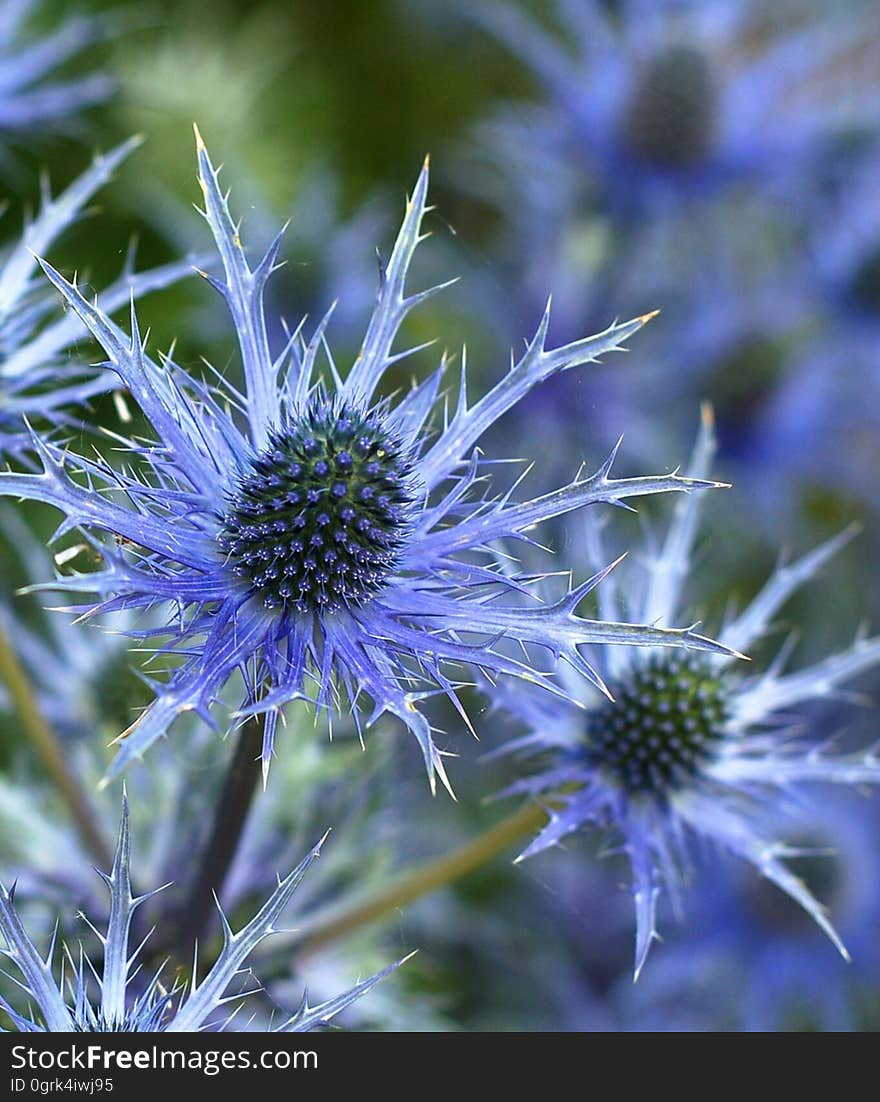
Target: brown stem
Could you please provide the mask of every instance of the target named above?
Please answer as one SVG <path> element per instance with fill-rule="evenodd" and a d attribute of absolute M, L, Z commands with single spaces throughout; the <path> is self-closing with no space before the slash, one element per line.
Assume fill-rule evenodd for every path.
<path fill-rule="evenodd" d="M 472 872 L 508 849 L 521 838 L 538 830 L 547 823 L 547 812 L 536 803 L 530 803 L 453 852 L 406 873 L 376 894 L 324 918 L 319 915 L 298 934 L 292 947 L 298 956 L 307 955 L 328 944 L 351 934 L 363 927 L 395 913 L 415 900 Z"/>
<path fill-rule="evenodd" d="M 242 727 L 217 805 L 212 828 L 182 915 L 177 942 L 179 952 L 185 957 L 197 941 L 202 939 L 214 909 L 214 895 L 219 897 L 235 855 L 260 776 L 263 727 L 261 718 L 255 717 L 246 721 Z"/>

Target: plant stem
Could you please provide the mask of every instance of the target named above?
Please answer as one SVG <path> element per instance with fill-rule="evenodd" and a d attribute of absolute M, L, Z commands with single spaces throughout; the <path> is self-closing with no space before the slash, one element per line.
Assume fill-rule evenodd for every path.
<path fill-rule="evenodd" d="M 246 721 L 242 727 L 217 805 L 210 834 L 182 915 L 177 945 L 185 957 L 195 943 L 201 940 L 214 909 L 214 895 L 219 897 L 234 858 L 260 777 L 263 724 L 259 716 Z"/>
<path fill-rule="evenodd" d="M 530 803 L 450 854 L 405 873 L 385 888 L 359 903 L 355 902 L 340 913 L 329 913 L 326 918 L 318 916 L 297 934 L 294 945 L 297 956 L 307 955 L 328 944 L 343 938 L 372 923 L 379 921 L 421 897 L 461 878 L 485 864 L 512 846 L 515 842 L 545 825 L 548 817 L 544 808 L 535 803 Z"/>
<path fill-rule="evenodd" d="M 32 685 L 2 624 L 0 624 L 0 679 L 6 683 L 26 734 L 51 780 L 65 800 L 79 835 L 101 869 L 109 871 L 112 864 L 112 853 L 97 825 L 87 798 L 76 777 L 70 770 L 61 743 L 40 711 Z"/>

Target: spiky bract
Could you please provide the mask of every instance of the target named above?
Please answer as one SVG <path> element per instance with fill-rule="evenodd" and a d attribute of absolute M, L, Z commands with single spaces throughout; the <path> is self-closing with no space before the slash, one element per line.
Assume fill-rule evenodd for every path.
<path fill-rule="evenodd" d="M 108 372 L 95 372 L 88 362 L 70 355 L 71 348 L 87 334 L 85 325 L 73 312 L 54 318 L 55 296 L 47 290 L 44 279 L 33 276 L 37 268 L 36 255 L 45 255 L 62 233 L 78 219 L 95 192 L 109 181 L 117 167 L 137 148 L 141 139 L 133 138 L 94 160 L 90 168 L 55 198 L 45 187 L 40 213 L 26 225 L 20 240 L 0 257 L 0 450 L 19 455 L 28 437 L 22 419 L 62 424 L 68 410 L 119 384 Z M 130 255 L 120 278 L 105 290 L 102 301 L 105 310 L 111 314 L 128 304 L 132 296 L 163 288 L 192 273 L 187 262 L 176 262 L 146 271 L 134 272 L 134 255 Z"/>
<path fill-rule="evenodd" d="M 700 839 L 742 858 L 807 911 L 845 956 L 846 950 L 819 903 L 783 860 L 793 850 L 768 831 L 769 813 L 788 805 L 789 798 L 815 782 L 855 786 L 880 784 L 880 760 L 874 747 L 861 752 L 838 753 L 827 739 L 798 730 L 791 708 L 833 695 L 842 684 L 880 662 L 880 637 L 860 638 L 848 649 L 794 673 L 783 673 L 787 647 L 768 670 L 751 674 L 727 655 L 679 659 L 657 651 L 607 651 L 599 666 L 606 673 L 615 701 L 597 701 L 584 685 L 579 693 L 584 711 L 563 702 L 537 703 L 522 685 L 505 687 L 509 711 L 526 722 L 531 734 L 509 746 L 533 762 L 531 771 L 509 791 L 529 794 L 546 802 L 550 822 L 522 854 L 529 857 L 584 827 L 606 828 L 619 839 L 631 865 L 636 919 L 635 973 L 639 975 L 656 934 L 657 899 L 663 889 L 677 897 Z M 682 500 L 664 542 L 644 554 L 645 572 L 627 577 L 625 601 L 645 619 L 677 615 L 698 525 L 698 498 Z M 718 637 L 733 651 L 744 651 L 767 632 L 777 611 L 850 537 L 848 531 L 791 565 L 782 565 L 748 606 L 724 626 Z M 688 474 L 705 478 L 715 446 L 708 410 Z M 602 615 L 618 616 L 618 591 L 607 583 L 599 592 Z M 591 553 L 601 555 L 599 530 L 588 530 Z M 565 683 L 573 697 L 579 696 L 572 676 Z"/>
<path fill-rule="evenodd" d="M 476 446 L 487 429 L 542 380 L 616 349 L 648 320 L 645 316 L 558 348 L 547 347 L 549 313 L 509 372 L 476 404 L 468 404 L 464 363 L 457 404 L 439 426 L 431 426 L 446 363 L 398 400 L 378 395 L 390 368 L 413 350 L 394 350 L 398 331 L 412 309 L 442 288 L 410 294 L 404 286 L 426 209 L 427 163 L 420 176 L 380 284 L 378 301 L 357 359 L 343 379 L 326 349 L 327 314 L 307 341 L 301 325 L 277 355 L 269 347 L 262 293 L 280 254 L 280 235 L 254 270 L 249 264 L 207 151 L 199 138 L 198 154 L 206 214 L 223 266 L 224 278 L 207 277 L 228 304 L 238 338 L 245 381 L 242 393 L 226 381 L 198 382 L 167 358 L 160 367 L 146 355 L 133 309 L 130 339 L 47 263 L 48 277 L 107 352 L 109 371 L 126 386 L 156 433 L 153 441 L 124 441 L 132 465 L 123 471 L 34 434 L 31 449 L 41 472 L 0 474 L 0 494 L 44 501 L 62 510 L 61 532 L 79 527 L 105 560 L 103 570 L 58 579 L 60 589 L 98 594 L 88 612 L 170 609 L 163 631 L 143 630 L 155 652 L 183 657 L 168 678 L 154 683 L 156 700 L 122 738 L 114 773 L 145 751 L 183 711 L 205 716 L 234 671 L 242 672 L 246 691 L 241 714 L 266 713 L 263 764 L 268 770 L 280 709 L 296 697 L 309 696 L 325 708 L 371 700 L 370 723 L 385 712 L 399 717 L 418 739 L 430 777 L 445 775 L 429 722 L 417 707 L 423 697 L 442 690 L 458 705 L 449 670 L 475 665 L 492 679 L 507 675 L 552 686 L 546 676 L 561 662 L 594 676 L 580 649 L 590 642 L 719 649 L 691 630 L 584 620 L 575 613 L 580 601 L 601 579 L 602 572 L 551 605 L 522 601 L 531 578 L 511 570 L 499 542 L 524 539 L 538 523 L 593 503 L 618 503 L 636 495 L 697 489 L 714 484 L 670 474 L 622 480 L 611 477 L 612 456 L 594 473 L 534 499 L 514 502 L 511 490 L 492 497 L 486 487 L 490 470 Z M 319 376 L 318 359 L 323 350 L 327 368 Z M 527 661 L 514 648 L 536 652 Z"/>
<path fill-rule="evenodd" d="M 139 976 L 145 942 L 131 948 L 132 919 L 137 908 L 158 892 L 133 896 L 130 876 L 131 844 L 127 804 L 124 800 L 121 826 L 111 873 L 101 875 L 110 893 L 109 916 L 105 933 L 91 927 L 102 947 L 103 965 L 97 970 L 81 950 L 76 956 L 65 946 L 70 975 L 57 980 L 54 969 L 55 938 L 44 958 L 26 932 L 14 904 L 14 893 L 0 886 L 0 953 L 8 957 L 20 975 L 19 985 L 37 1009 L 19 1012 L 0 996 L 0 1005 L 19 1032 L 189 1032 L 228 1029 L 237 1011 L 226 1009 L 232 1002 L 238 1006 L 251 992 L 227 993 L 237 978 L 242 979 L 253 950 L 274 931 L 299 882 L 320 852 L 323 839 L 289 875 L 282 879 L 255 916 L 235 933 L 220 909 L 224 947 L 202 980 L 163 982 L 162 968 L 145 978 Z M 303 1032 L 323 1025 L 391 971 L 396 964 L 335 998 L 310 1008 L 305 997 L 297 1011 L 272 1028 L 273 1032 Z M 93 995 L 92 980 L 97 988 L 97 999 Z"/>

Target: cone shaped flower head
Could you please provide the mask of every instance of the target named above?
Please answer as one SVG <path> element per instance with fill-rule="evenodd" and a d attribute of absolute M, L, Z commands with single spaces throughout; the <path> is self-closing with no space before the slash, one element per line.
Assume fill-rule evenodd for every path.
<path fill-rule="evenodd" d="M 617 503 L 634 495 L 698 489 L 714 483 L 669 474 L 629 479 L 611 477 L 611 456 L 597 471 L 534 499 L 514 501 L 515 486 L 495 496 L 487 486 L 491 467 L 476 446 L 487 429 L 539 382 L 618 348 L 648 320 L 645 316 L 558 348 L 548 347 L 548 313 L 519 359 L 481 399 L 469 405 L 463 357 L 457 402 L 432 424 L 446 362 L 401 397 L 379 396 L 388 369 L 415 349 L 396 350 L 397 333 L 410 311 L 442 288 L 410 293 L 405 282 L 426 209 L 428 162 L 419 177 L 390 259 L 382 270 L 377 302 L 359 354 L 343 378 L 325 341 L 329 312 L 307 338 L 302 324 L 277 354 L 270 351 L 262 293 L 279 257 L 281 234 L 255 268 L 250 266 L 202 138 L 197 143 L 204 212 L 222 261 L 223 277 L 206 276 L 226 301 L 238 339 L 245 382 L 241 392 L 221 378 L 194 379 L 167 358 L 159 365 L 146 354 L 132 307 L 130 337 L 47 263 L 48 277 L 105 350 L 108 370 L 130 391 L 155 433 L 153 439 L 121 441 L 131 461 L 121 469 L 33 435 L 32 471 L 0 473 L 0 494 L 48 502 L 64 514 L 60 532 L 78 528 L 103 557 L 102 570 L 60 578 L 54 587 L 98 595 L 86 613 L 167 609 L 164 628 L 142 632 L 157 655 L 174 655 L 172 673 L 154 683 L 155 700 L 120 739 L 114 774 L 147 749 L 183 711 L 210 717 L 211 706 L 236 670 L 246 686 L 240 715 L 265 713 L 263 760 L 268 769 L 281 708 L 304 695 L 330 710 L 369 704 L 368 723 L 384 713 L 400 718 L 418 740 L 431 781 L 446 774 L 427 719 L 418 707 L 424 697 L 443 691 L 458 707 L 452 670 L 477 667 L 493 680 L 506 675 L 552 686 L 548 676 L 561 662 L 594 676 L 580 649 L 589 642 L 720 649 L 691 630 L 586 620 L 575 613 L 581 599 L 601 578 L 574 586 L 552 606 L 523 599 L 531 578 L 512 572 L 498 542 L 523 539 L 540 522 L 595 503 Z"/>
<path fill-rule="evenodd" d="M 520 858 L 538 853 L 583 828 L 607 829 L 619 842 L 631 868 L 636 920 L 635 973 L 640 973 L 656 934 L 657 900 L 663 890 L 677 900 L 700 842 L 713 844 L 740 857 L 799 904 L 817 922 L 845 957 L 847 952 L 820 904 L 783 859 L 799 853 L 778 837 L 778 813 L 818 783 L 857 786 L 880 784 L 880 761 L 875 747 L 842 753 L 826 738 L 805 733 L 792 710 L 808 702 L 833 698 L 843 684 L 880 662 L 880 637 L 858 638 L 849 648 L 795 672 L 785 672 L 788 646 L 767 670 L 755 670 L 726 656 L 656 650 L 608 649 L 599 667 L 606 675 L 611 698 L 598 697 L 591 686 L 567 677 L 566 686 L 581 707 L 556 699 L 547 704 L 516 683 L 504 687 L 508 710 L 526 723 L 531 733 L 508 746 L 532 765 L 509 792 L 531 794 L 547 804 L 549 822 Z M 682 499 L 664 541 L 644 556 L 646 568 L 626 578 L 626 596 L 646 621 L 678 614 L 698 524 L 698 498 Z M 791 564 L 781 565 L 750 604 L 725 624 L 718 637 L 731 651 L 746 651 L 768 630 L 778 609 L 851 537 L 847 531 Z M 708 473 L 714 445 L 708 410 L 688 473 L 697 478 Z M 618 595 L 608 583 L 599 590 L 602 614 L 615 617 Z M 599 530 L 589 529 L 591 553 L 602 556 Z"/>

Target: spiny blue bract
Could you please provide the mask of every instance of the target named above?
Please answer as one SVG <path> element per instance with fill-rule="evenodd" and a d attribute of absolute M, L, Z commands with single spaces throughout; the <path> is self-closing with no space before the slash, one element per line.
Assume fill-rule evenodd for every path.
<path fill-rule="evenodd" d="M 549 823 L 521 856 L 531 856 L 585 826 L 607 827 L 620 837 L 631 866 L 637 926 L 635 968 L 638 977 L 654 937 L 657 899 L 662 887 L 676 895 L 689 863 L 689 840 L 705 839 L 741 857 L 804 908 L 845 956 L 846 951 L 817 900 L 781 859 L 797 852 L 766 833 L 769 817 L 797 787 L 815 782 L 849 785 L 880 784 L 880 763 L 875 750 L 845 755 L 797 728 L 789 709 L 803 702 L 830 697 L 841 684 L 880 662 L 880 637 L 858 639 L 849 649 L 795 673 L 782 673 L 787 647 L 767 671 L 748 676 L 725 655 L 696 656 L 666 651 L 608 650 L 597 666 L 606 673 L 614 700 L 597 700 L 572 674 L 564 679 L 569 695 L 584 707 L 561 700 L 537 700 L 522 683 L 505 685 L 501 697 L 509 711 L 525 722 L 531 734 L 509 745 L 509 751 L 522 751 L 534 771 L 507 790 L 536 796 L 548 803 Z M 678 615 L 698 523 L 698 497 L 681 501 L 664 542 L 644 555 L 646 574 L 627 576 L 625 605 L 647 621 Z M 768 630 L 778 609 L 850 536 L 846 532 L 791 565 L 780 567 L 750 604 L 719 631 L 719 640 L 734 652 L 747 649 Z M 708 409 L 688 474 L 699 479 L 708 473 L 715 444 Z M 620 612 L 612 578 L 599 591 L 601 615 L 616 619 Z M 592 556 L 604 560 L 598 528 L 588 530 Z"/>
<path fill-rule="evenodd" d="M 40 214 L 27 224 L 20 240 L 0 256 L 0 449 L 17 454 L 28 440 L 21 418 L 46 418 L 53 422 L 63 421 L 65 408 L 81 403 L 115 386 L 114 376 L 94 370 L 69 355 L 70 348 L 86 334 L 85 326 L 73 312 L 59 318 L 52 317 L 53 297 L 43 281 L 33 279 L 37 266 L 34 254 L 44 255 L 62 233 L 80 217 L 85 206 L 99 188 L 108 182 L 116 168 L 141 142 L 135 137 L 95 160 L 90 168 L 54 199 L 46 187 Z M 132 255 L 119 279 L 104 292 L 102 303 L 109 314 L 128 304 L 133 293 L 142 294 L 168 286 L 192 272 L 189 264 L 178 262 L 134 274 Z"/>
<path fill-rule="evenodd" d="M 804 911 L 737 861 L 715 861 L 711 875 L 696 885 L 688 900 L 689 929 L 665 941 L 662 956 L 644 973 L 637 987 L 618 991 L 628 1016 L 650 1006 L 658 1023 L 687 1005 L 704 1031 L 774 1032 L 805 1029 L 826 1032 L 852 1032 L 864 1028 L 863 1009 L 876 974 L 880 904 L 875 891 L 880 879 L 880 852 L 876 843 L 880 808 L 849 791 L 824 791 L 821 799 L 790 811 L 769 809 L 769 831 L 779 831 L 796 850 L 789 865 L 830 909 L 836 928 L 852 954 L 855 967 L 847 967 L 831 947 L 820 944 L 821 934 Z M 631 1016 L 626 1029 L 635 1027 Z"/>
<path fill-rule="evenodd" d="M 245 379 L 243 394 L 221 379 L 206 385 L 165 359 L 161 367 L 145 355 L 133 308 L 131 339 L 46 263 L 46 274 L 105 349 L 110 367 L 132 394 L 156 433 L 156 442 L 124 441 L 134 468 L 119 470 L 34 435 L 31 446 L 42 473 L 0 473 L 0 494 L 45 501 L 63 511 L 62 533 L 79 526 L 104 558 L 102 571 L 60 578 L 56 588 L 99 594 L 90 613 L 170 607 L 167 628 L 142 632 L 157 652 L 183 656 L 167 681 L 155 683 L 156 700 L 125 734 L 112 769 L 117 772 L 161 736 L 180 713 L 194 710 L 205 716 L 232 674 L 241 670 L 247 691 L 241 714 L 266 713 L 263 766 L 268 770 L 280 708 L 306 694 L 326 708 L 347 700 L 357 721 L 359 697 L 373 701 L 368 723 L 387 712 L 400 718 L 420 742 L 430 779 L 446 777 L 429 722 L 416 707 L 422 698 L 442 690 L 459 706 L 445 667 L 477 666 L 492 679 L 507 675 L 551 685 L 514 647 L 531 648 L 594 677 L 579 648 L 591 642 L 719 649 L 691 630 L 591 621 L 575 615 L 581 600 L 604 576 L 602 571 L 552 605 L 521 600 L 531 578 L 511 571 L 508 559 L 493 550 L 498 541 L 520 539 L 539 522 L 594 503 L 714 484 L 673 474 L 618 480 L 610 476 L 613 453 L 597 472 L 534 499 L 515 503 L 510 490 L 494 498 L 486 490 L 489 469 L 476 446 L 485 431 L 538 383 L 560 371 L 595 360 L 645 324 L 646 316 L 558 348 L 547 348 L 548 312 L 518 362 L 472 407 L 467 401 L 464 362 L 457 405 L 436 433 L 428 425 L 438 400 L 445 363 L 396 402 L 375 395 L 388 369 L 414 350 L 393 351 L 399 329 L 411 309 L 442 288 L 409 294 L 404 286 L 426 208 L 427 162 L 418 180 L 388 265 L 383 271 L 376 306 L 359 355 L 343 381 L 327 350 L 327 380 L 315 377 L 330 312 L 306 341 L 301 324 L 277 356 L 270 351 L 263 302 L 265 283 L 275 269 L 281 234 L 252 271 L 201 139 L 197 145 L 206 216 L 223 263 L 225 279 L 206 276 L 225 299 L 237 332 Z"/>
<path fill-rule="evenodd" d="M 130 875 L 131 841 L 126 800 L 111 874 L 101 874 L 110 894 L 110 910 L 105 934 L 91 927 L 101 944 L 104 958 L 100 974 L 81 951 L 77 959 L 65 945 L 65 951 L 72 975 L 73 1006 L 67 1003 L 64 977 L 59 983 L 53 972 L 55 937 L 44 959 L 28 935 L 15 908 L 13 894 L 0 885 L 0 935 L 5 943 L 0 952 L 13 962 L 22 978 L 19 984 L 39 1011 L 39 1018 L 18 1012 L 0 996 L 0 1008 L 7 1014 L 18 1032 L 192 1032 L 205 1029 L 222 1030 L 230 1025 L 235 1012 L 223 1011 L 228 1002 L 239 1003 L 251 993 L 225 994 L 240 975 L 254 949 L 272 932 L 304 875 L 320 852 L 323 838 L 291 874 L 284 878 L 251 921 L 234 934 L 222 910 L 223 949 L 201 982 L 163 984 L 161 971 L 138 981 L 143 942 L 133 951 L 129 947 L 134 910 L 158 891 L 133 896 Z M 271 1032 L 303 1032 L 321 1026 L 398 966 L 394 965 L 343 994 L 312 1008 L 304 997 L 300 1008 Z M 92 976 L 100 993 L 97 1002 L 90 997 Z"/>

